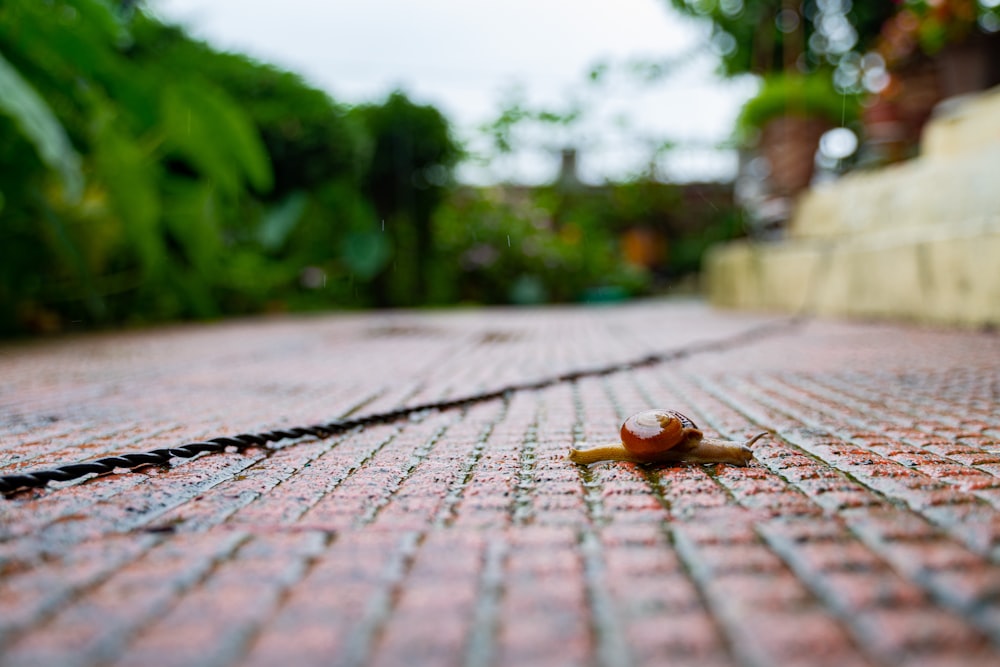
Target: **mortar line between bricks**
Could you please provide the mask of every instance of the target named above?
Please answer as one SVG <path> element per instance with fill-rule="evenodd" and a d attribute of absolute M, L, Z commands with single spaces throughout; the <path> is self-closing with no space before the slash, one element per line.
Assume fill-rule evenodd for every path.
<path fill-rule="evenodd" d="M 15 460 L 4 464 L 4 468 L 12 473 L 16 473 L 38 464 L 34 462 L 55 452 L 68 448 L 78 448 L 94 442 L 110 440 L 120 433 L 127 432 L 142 425 L 138 422 L 133 422 L 125 425 L 117 425 L 110 429 L 96 434 L 91 434 L 68 443 L 63 442 L 37 452 L 29 457 Z M 180 427 L 176 425 L 171 427 L 162 427 L 149 433 L 126 440 L 124 444 L 127 445 L 158 436 L 169 430 L 175 430 Z M 50 442 L 74 433 L 86 432 L 87 426 L 83 429 L 74 428 L 46 437 Z M 100 449 L 98 454 L 103 456 L 122 447 L 123 443 L 108 443 L 106 447 Z M 30 439 L 27 443 L 20 443 L 13 448 L 2 450 L 3 457 L 9 456 L 14 449 L 37 442 Z"/>
<path fill-rule="evenodd" d="M 538 442 L 538 430 L 541 420 L 544 401 L 539 400 L 534 419 L 528 426 L 523 438 L 518 460 L 518 471 L 511 508 L 511 522 L 513 526 L 520 527 L 531 523 L 534 518 L 532 503 L 535 487 L 535 471 L 536 449 Z"/>
<path fill-rule="evenodd" d="M 766 426 L 762 426 L 804 455 L 834 470 L 847 479 L 893 507 L 909 509 L 903 501 L 896 499 L 884 492 L 871 487 L 853 473 L 837 466 L 801 444 L 801 439 L 796 437 L 792 429 L 783 429 L 773 430 Z M 716 384 L 691 375 L 691 382 L 713 397 L 746 417 L 752 422 L 763 425 L 768 421 L 761 414 L 744 403 L 734 400 Z M 842 442 L 843 439 L 831 433 L 820 425 L 801 418 L 796 414 L 772 400 L 766 400 L 758 394 L 754 400 L 766 408 L 785 415 L 825 438 Z M 867 452 L 881 459 L 885 462 L 899 465 L 874 452 Z"/>
<path fill-rule="evenodd" d="M 973 415 L 974 419 L 989 421 L 995 416 L 992 410 L 988 409 L 971 408 L 966 401 L 959 400 L 946 394 L 937 393 L 933 395 L 915 396 L 911 393 L 912 383 L 907 383 L 907 391 L 906 398 L 902 402 L 908 407 L 907 414 L 918 421 L 917 415 L 922 413 L 926 405 L 934 406 L 934 417 L 946 423 L 949 421 L 961 423 L 959 419 L 952 418 L 951 415 L 956 412 L 965 412 Z M 806 379 L 808 384 L 834 391 L 839 395 L 846 395 L 847 389 L 856 389 L 871 402 L 877 402 L 872 398 L 873 391 L 864 387 L 851 387 L 842 377 L 832 376 L 825 379 L 825 383 L 819 382 L 815 379 Z M 976 368 L 979 373 L 1000 376 L 1000 366 L 988 368 Z M 906 374 L 895 374 L 901 382 L 905 382 Z M 996 392 L 995 396 L 1000 396 L 1000 392 Z"/>
<path fill-rule="evenodd" d="M 717 604 L 710 590 L 709 575 L 701 565 L 696 549 L 693 544 L 675 525 L 667 524 L 662 527 L 668 543 L 677 555 L 680 564 L 686 576 L 691 583 L 701 604 L 710 618 L 713 626 L 717 629 L 719 638 L 727 655 L 733 662 L 751 667 L 773 667 L 773 663 L 756 655 L 747 655 L 736 651 L 737 644 L 733 633 L 729 626 L 730 619 L 723 619 L 724 606 Z"/>
<path fill-rule="evenodd" d="M 599 667 L 620 667 L 633 664 L 628 645 L 624 642 L 624 633 L 619 622 L 613 599 L 604 584 L 605 558 L 599 536 L 600 528 L 608 522 L 601 495 L 600 487 L 592 470 L 588 466 L 576 465 L 584 491 L 584 499 L 588 524 L 582 526 L 577 537 L 583 559 L 584 580 L 590 620 L 591 635 L 596 646 Z M 579 384 L 574 384 L 573 393 L 575 413 L 574 426 L 574 441 L 579 441 L 584 429 L 583 405 Z"/>
<path fill-rule="evenodd" d="M 365 423 L 393 421 L 427 409 L 447 409 L 495 399 L 509 393 L 539 389 L 563 383 L 571 383 L 581 378 L 601 376 L 647 366 L 665 363 L 697 354 L 734 349 L 800 325 L 803 319 L 794 317 L 769 322 L 742 331 L 730 337 L 703 342 L 693 342 L 672 350 L 649 354 L 644 357 L 595 368 L 585 368 L 537 380 L 513 384 L 498 390 L 430 404 L 399 408 L 390 412 L 371 415 L 357 420 Z M 163 453 L 169 449 L 120 455 L 111 463 L 105 460 L 63 465 L 50 469 L 31 471 L 10 475 L 0 475 L 0 484 L 5 496 L 30 488 L 44 487 L 50 480 L 73 481 L 97 472 L 101 474 L 111 473 L 117 467 L 134 467 L 154 456 L 166 463 L 173 457 Z M 242 434 L 236 438 L 222 437 L 199 443 L 190 443 L 172 449 L 179 450 L 196 446 L 207 447 L 212 454 L 224 451 L 229 447 L 214 441 L 232 440 L 231 446 L 247 447 L 260 445 L 260 438 L 265 434 Z M 307 431 L 330 430 L 332 424 L 299 428 Z M 279 438 L 271 437 L 268 442 L 293 437 L 298 440 L 299 436 L 286 435 Z"/>
<path fill-rule="evenodd" d="M 381 494 L 368 508 L 365 513 L 357 517 L 354 523 L 354 528 L 361 528 L 370 524 L 376 519 L 381 510 L 389 504 L 394 496 L 417 469 L 427 458 L 435 446 L 445 435 L 449 429 L 457 422 L 456 418 L 439 426 L 421 443 L 414 449 L 410 459 L 397 478 L 389 483 L 385 493 Z M 464 417 L 465 411 L 461 412 Z"/>
<path fill-rule="evenodd" d="M 77 667 L 91 666 L 96 667 L 106 664 L 113 657 L 120 654 L 122 646 L 127 646 L 141 630 L 168 610 L 177 605 L 185 592 L 206 581 L 211 574 L 222 562 L 230 557 L 244 545 L 250 537 L 248 534 L 234 534 L 225 548 L 209 557 L 203 568 L 193 577 L 179 584 L 171 582 L 172 594 L 141 618 L 132 620 L 132 626 L 124 629 L 117 629 L 110 637 L 106 635 L 96 641 L 95 645 L 78 655 Z M 31 630 L 37 630 L 40 625 L 53 623 L 61 613 L 69 613 L 73 605 L 85 600 L 78 594 L 74 600 L 53 610 L 47 619 L 33 625 Z M 138 554 L 130 563 L 138 563 L 159 548 L 167 548 L 168 540 L 160 539 Z M 120 573 L 122 569 L 115 569 L 105 578 L 88 589 L 88 593 L 111 581 L 112 575 Z"/>
<path fill-rule="evenodd" d="M 271 621 L 276 618 L 289 598 L 294 587 L 304 580 L 311 570 L 321 558 L 324 551 L 328 549 L 337 538 L 333 531 L 314 531 L 322 537 L 322 546 L 314 552 L 303 554 L 300 561 L 299 575 L 295 581 L 284 581 L 279 587 L 279 592 L 274 598 L 269 613 L 261 617 L 246 634 L 239 646 L 234 652 L 229 664 L 235 666 L 240 665 L 252 651 L 261 634 L 262 629 L 268 626 Z M 257 539 L 254 534 L 253 539 Z"/>
<path fill-rule="evenodd" d="M 664 485 L 664 479 L 654 467 L 638 466 L 639 473 L 653 496 L 666 512 L 668 520 L 660 527 L 666 542 L 678 557 L 678 561 L 685 576 L 692 586 L 699 604 L 704 611 L 719 640 L 725 655 L 734 663 L 741 662 L 735 651 L 736 642 L 729 628 L 722 620 L 710 598 L 707 587 L 697 577 L 692 563 L 687 562 L 677 545 L 672 525 L 674 520 L 671 501 Z M 659 404 L 653 399 L 646 387 L 633 375 L 630 379 L 632 386 L 651 408 Z M 605 383 L 608 396 L 620 420 L 626 417 L 625 411 L 609 383 Z M 717 479 L 711 480 L 718 485 Z"/>
<path fill-rule="evenodd" d="M 495 418 L 485 425 L 479 435 L 475 444 L 463 462 L 460 474 L 452 484 L 446 493 L 442 502 L 431 523 L 432 527 L 439 528 L 450 527 L 454 522 L 456 509 L 463 498 L 467 487 L 473 478 L 486 449 L 486 444 L 497 425 L 505 419 L 508 413 L 510 401 L 509 397 L 505 397 L 502 402 L 502 406 Z"/>
<path fill-rule="evenodd" d="M 103 655 L 95 656 L 91 663 L 95 667 L 107 664 L 116 654 L 120 655 L 141 633 L 148 626 L 180 603 L 185 593 L 206 582 L 222 563 L 226 562 L 245 545 L 251 540 L 251 535 L 238 533 L 233 536 L 231 544 L 219 553 L 213 554 L 204 568 L 196 577 L 173 589 L 172 594 L 163 604 L 162 608 L 155 610 L 139 620 L 138 624 L 132 627 L 116 647 L 104 647 Z M 165 540 L 156 547 L 167 548 L 170 541 Z M 152 549 L 143 555 L 148 556 Z"/>
<path fill-rule="evenodd" d="M 809 569 L 795 557 L 794 550 L 786 540 L 781 540 L 770 533 L 765 526 L 755 526 L 754 531 L 809 590 L 811 594 L 817 597 L 845 627 L 849 636 L 863 655 L 885 667 L 900 664 L 904 656 L 884 652 L 870 642 L 871 632 L 868 627 L 868 618 L 870 614 L 883 609 L 879 607 L 859 610 L 852 609 L 849 602 L 845 602 L 825 587 L 818 584 L 822 579 L 822 572 L 818 573 Z M 847 536 L 870 549 L 869 545 L 852 531 L 848 523 L 837 518 L 837 523 Z M 905 580 L 879 552 L 873 549 L 870 553 L 892 572 Z M 928 596 L 927 603 L 932 600 Z"/>
<path fill-rule="evenodd" d="M 933 571 L 914 572 L 906 567 L 907 563 L 884 553 L 880 547 L 885 538 L 874 539 L 869 531 L 860 530 L 858 525 L 852 519 L 850 513 L 840 512 L 837 518 L 857 540 L 870 549 L 880 561 L 903 578 L 916 584 L 935 604 L 967 621 L 993 641 L 995 645 L 1000 645 L 1000 623 L 981 613 L 977 602 L 967 604 L 950 595 L 947 585 L 935 582 Z M 884 497 L 889 501 L 891 506 L 919 518 L 957 546 L 979 557 L 983 557 L 944 526 L 940 525 L 921 513 L 912 509 L 904 501 L 896 501 L 887 495 L 856 480 L 861 485 L 877 496 Z M 705 389 L 738 411 L 742 412 L 738 404 L 713 391 Z M 781 438 L 798 449 L 803 449 L 790 434 L 784 434 Z M 983 558 L 986 563 L 991 563 L 990 558 Z"/>
<path fill-rule="evenodd" d="M 291 523 L 298 521 L 321 502 L 325 498 L 333 493 L 353 475 L 368 465 L 375 456 L 397 438 L 404 428 L 402 424 L 394 425 L 389 433 L 353 461 L 340 475 L 331 477 L 320 492 L 314 495 L 309 503 L 297 508 L 297 514 L 285 518 Z M 358 429 L 345 434 L 345 439 L 358 433 Z"/>
<path fill-rule="evenodd" d="M 701 609 L 705 614 L 718 639 L 725 656 L 734 664 L 747 664 L 736 652 L 737 642 L 727 624 L 723 621 L 709 592 L 707 585 L 699 575 L 697 565 L 697 559 L 689 560 L 692 556 L 691 552 L 686 552 L 680 547 L 677 535 L 675 523 L 672 518 L 667 522 L 663 523 L 660 528 L 666 542 L 677 557 L 677 561 L 686 579 L 690 582 Z M 653 468 L 643 469 L 643 476 L 653 495 L 668 513 L 668 517 L 672 515 L 671 503 L 664 484 L 664 479 Z"/>
<path fill-rule="evenodd" d="M 234 460 L 221 472 L 214 477 L 188 490 L 189 494 L 168 504 L 156 507 L 154 511 L 135 515 L 131 520 L 118 523 L 112 526 L 111 530 L 118 532 L 125 532 L 141 529 L 143 523 L 147 523 L 180 506 L 201 494 L 228 480 L 235 474 L 247 469 L 264 457 L 255 458 L 247 454 L 247 459 L 243 460 L 241 465 L 239 460 Z M 142 476 L 136 475 L 134 479 L 130 478 L 123 481 L 121 486 L 111 489 L 108 494 L 98 496 L 95 504 L 107 503 L 144 482 Z M 62 517 L 57 517 L 39 526 L 36 530 L 40 531 L 59 523 Z M 76 543 L 77 539 L 64 542 L 66 546 Z M 21 536 L 15 536 L 11 538 L 1 538 L 0 542 L 4 542 Z M 181 464 L 181 468 L 191 460 L 187 460 Z"/>
<path fill-rule="evenodd" d="M 760 525 L 754 525 L 753 532 L 763 544 L 768 546 L 790 570 L 818 604 L 842 627 L 859 654 L 870 660 L 874 659 L 866 642 L 865 619 L 849 613 L 821 587 L 817 587 L 814 579 L 802 575 L 794 562 L 788 558 L 787 554 L 775 549 L 773 544 L 766 534 L 762 533 Z M 790 488 L 815 505 L 815 500 L 785 476 L 761 462 L 766 470 L 780 479 Z M 719 479 L 718 474 L 709 471 L 708 475 L 727 495 L 735 505 L 749 510 L 725 483 Z M 738 406 L 726 402 L 706 388 L 702 383 L 689 378 L 694 383 L 716 399 L 735 410 L 763 428 L 763 423 L 750 417 L 740 410 Z M 719 425 L 700 405 L 696 412 L 704 422 L 724 435 L 732 435 L 718 428 Z M 858 540 L 839 516 L 834 519 L 847 534 Z M 887 567 L 891 569 L 891 565 L 877 551 L 872 554 Z M 665 383 L 661 378 L 661 383 L 670 385 L 674 392 L 681 391 L 674 380 Z M 892 664 L 892 656 L 883 656 L 875 661 L 889 660 L 885 664 Z M 809 458 L 825 463 L 809 455 Z M 817 506 L 822 512 L 822 507 Z"/>
<path fill-rule="evenodd" d="M 340 418 L 343 419 L 349 418 L 356 414 L 364 408 L 377 401 L 388 393 L 388 389 L 380 388 L 369 395 L 361 399 L 342 413 Z M 416 391 L 414 390 L 410 392 L 411 397 Z"/>
<path fill-rule="evenodd" d="M 402 431 L 404 427 L 403 423 L 393 424 L 389 433 L 363 456 L 358 459 L 339 476 L 329 479 L 321 491 L 312 498 L 312 502 L 302 506 L 294 517 L 288 517 L 290 523 L 299 520 L 321 501 L 325 497 L 332 493 L 352 475 L 365 466 L 385 447 L 395 439 Z M 359 433 L 363 428 L 359 426 L 345 433 L 339 438 L 335 439 L 331 446 L 323 449 L 318 455 L 302 467 L 307 466 L 327 455 L 335 449 L 335 445 L 341 444 Z M 274 487 L 278 488 L 295 476 L 289 475 Z M 380 397 L 385 392 L 379 392 L 379 394 L 363 404 L 366 405 Z M 411 398 L 417 390 L 412 388 L 408 394 Z M 293 446 L 302 441 L 297 441 L 288 446 Z M 271 450 L 270 446 L 263 449 Z M 281 446 L 278 450 L 286 448 Z"/>
<path fill-rule="evenodd" d="M 604 584 L 606 580 L 605 554 L 596 527 L 584 527 L 579 537 L 579 541 L 583 562 L 584 577 L 592 624 L 596 641 L 598 664 L 602 667 L 623 667 L 634 664 L 613 598 Z"/>
<path fill-rule="evenodd" d="M 873 401 L 861 401 L 840 392 L 821 388 L 803 379 L 802 384 L 812 389 L 800 392 L 818 400 L 817 411 L 833 418 L 838 416 L 845 421 L 858 427 L 873 432 L 878 430 L 871 421 L 862 417 L 856 417 L 848 410 L 836 410 L 828 401 L 841 401 L 856 408 L 862 414 L 873 407 Z M 881 404 L 878 408 L 884 412 L 894 413 L 898 416 L 894 421 L 901 427 L 914 428 L 924 433 L 944 439 L 951 439 L 935 435 L 932 431 L 917 422 L 922 421 L 913 415 L 899 417 L 900 412 Z M 772 392 L 786 398 L 792 405 L 802 405 L 802 400 L 795 397 L 793 387 L 788 386 L 786 382 L 766 379 L 761 383 Z M 951 459 L 945 455 L 935 454 L 939 458 L 964 465 L 961 461 Z M 908 438 L 896 438 L 908 444 Z"/>
<path fill-rule="evenodd" d="M 707 582 L 710 578 L 710 572 L 702 575 L 696 548 L 692 543 L 685 553 L 683 537 L 679 539 L 675 537 L 676 529 L 667 524 L 663 529 L 667 539 L 679 555 L 682 567 L 693 584 L 701 604 L 707 610 L 730 658 L 756 665 L 770 665 L 775 663 L 771 656 L 761 655 L 736 657 L 733 647 L 747 643 L 738 641 L 730 624 L 736 629 L 740 626 L 739 620 L 728 619 L 714 602 Z M 852 629 L 834 609 L 830 609 L 824 604 L 825 599 L 817 594 L 807 583 L 801 583 L 819 609 L 829 612 L 832 619 L 846 630 L 845 636 L 850 637 L 858 654 L 864 656 L 865 652 L 853 636 Z M 644 470 L 645 478 L 655 497 L 670 512 L 669 497 L 664 486 L 664 478 L 652 468 Z M 716 470 L 711 467 L 704 467 L 706 475 L 736 506 L 750 512 L 729 487 L 720 480 Z M 648 388 L 638 377 L 633 376 L 630 380 L 637 391 L 649 405 L 657 403 L 652 397 Z M 704 423 L 715 428 L 717 424 L 697 405 L 691 414 L 701 415 L 695 419 L 696 423 Z M 679 390 L 672 381 L 667 388 L 672 394 L 678 394 Z M 664 386 L 668 384 L 661 377 L 660 382 Z M 760 541 L 761 546 L 766 546 L 766 541 Z"/>
<path fill-rule="evenodd" d="M 766 394 L 758 393 L 758 400 L 771 408 L 797 420 L 805 425 L 822 431 L 831 437 L 856 447 L 877 458 L 884 464 L 904 472 L 908 475 L 918 475 L 929 484 L 942 486 L 955 486 L 945 481 L 939 480 L 915 467 L 906 466 L 882 454 L 838 429 L 830 429 L 826 423 L 808 415 L 807 411 L 803 410 L 801 401 L 784 395 L 780 398 L 785 399 L 781 403 L 775 398 L 768 398 Z M 917 515 L 924 517 L 930 524 L 940 523 L 930 518 L 918 507 L 904 498 L 874 488 L 856 475 L 849 475 L 857 482 L 873 492 L 885 498 L 894 505 L 905 507 Z M 983 509 L 996 512 L 990 503 L 972 494 L 964 494 L 960 496 L 970 503 L 979 505 Z"/>
<path fill-rule="evenodd" d="M 874 405 L 873 401 L 866 400 L 860 401 L 844 393 L 840 387 L 832 388 L 802 377 L 801 384 L 810 388 L 809 394 L 831 401 L 836 401 L 855 406 L 858 412 L 863 413 Z M 906 414 L 909 418 L 905 426 L 912 425 L 923 433 L 946 440 L 952 439 L 936 435 L 932 430 L 925 427 L 920 419 L 914 413 L 908 413 L 880 406 L 883 411 L 887 409 L 898 414 Z M 996 471 L 981 467 L 981 464 L 967 464 L 946 454 L 931 452 L 934 456 L 946 461 L 974 469 L 994 477 L 1000 477 Z M 842 410 L 844 420 L 873 432 L 877 431 L 870 420 L 849 416 L 852 414 Z M 911 438 L 903 437 L 898 439 L 906 445 L 928 451 L 922 445 L 913 442 Z M 781 387 L 786 383 L 782 382 L 771 385 L 774 390 L 785 394 Z M 836 411 L 830 406 L 822 409 L 827 414 L 836 415 Z M 902 418 L 899 424 L 904 425 Z M 969 435 L 982 435 L 969 433 Z"/>
<path fill-rule="evenodd" d="M 344 651 L 343 660 L 344 667 L 362 667 L 367 664 L 374 653 L 379 639 L 391 613 L 403 583 L 413 564 L 418 550 L 426 535 L 424 531 L 407 531 L 397 543 L 397 548 L 382 572 L 382 584 L 379 590 L 369 597 L 361 618 Z"/>
<path fill-rule="evenodd" d="M 587 466 L 576 465 L 578 476 L 583 489 L 583 497 L 587 518 L 592 525 L 599 526 L 604 525 L 609 521 L 604 510 L 599 485 L 593 470 Z M 573 429 L 574 448 L 584 441 L 584 409 L 578 383 L 573 385 L 573 398 L 575 417 Z"/>
<path fill-rule="evenodd" d="M 223 512 L 219 512 L 209 520 L 193 523 L 188 519 L 184 519 L 184 527 L 188 529 L 196 528 L 201 530 L 205 530 L 219 526 L 223 524 L 242 509 L 260 498 L 300 472 L 343 442 L 347 434 L 325 440 L 315 440 L 325 445 L 313 455 L 308 457 L 298 467 L 290 467 L 271 473 L 271 479 L 266 475 L 262 475 L 266 484 L 263 489 L 252 494 L 241 493 L 238 501 L 228 506 Z M 252 474 L 259 470 L 260 463 L 272 457 L 263 457 L 254 461 L 253 464 L 244 469 Z M 225 487 L 233 478 L 230 478 L 211 488 L 218 491 L 220 487 Z M 140 529 L 149 530 L 156 530 L 159 526 L 146 526 Z M 187 504 L 192 498 L 188 498 L 186 502 L 171 509 L 173 511 Z"/>
<path fill-rule="evenodd" d="M 112 562 L 109 567 L 93 576 L 82 584 L 64 589 L 47 604 L 43 605 L 29 621 L 29 625 L 21 626 L 11 625 L 0 632 L 0 658 L 3 654 L 3 648 L 11 644 L 20 635 L 46 623 L 64 608 L 75 603 L 79 599 L 107 582 L 124 567 L 141 558 L 166 540 L 163 536 L 144 535 L 146 543 L 135 553 L 130 555 L 126 558 Z"/>
<path fill-rule="evenodd" d="M 894 497 L 883 491 L 871 487 L 850 471 L 839 467 L 802 444 L 802 439 L 796 436 L 793 429 L 782 429 L 774 432 L 782 441 L 807 457 L 828 467 L 877 498 L 881 499 L 889 506 L 910 512 L 915 516 L 921 517 L 929 525 L 935 525 L 928 518 L 910 508 L 905 501 Z M 746 417 L 755 423 L 762 424 L 766 421 L 758 415 L 744 403 L 734 400 L 720 387 L 701 378 L 691 377 L 692 382 L 708 394 Z M 759 394 L 755 400 L 770 409 L 796 420 L 804 426 L 814 428 L 818 425 L 801 418 L 795 413 L 772 401 L 761 399 Z M 831 433 L 824 428 L 820 428 L 819 433 L 826 438 L 843 442 L 843 439 Z M 888 464 L 900 465 L 883 457 L 877 453 L 865 450 L 872 455 L 881 458 Z M 903 469 L 909 471 L 907 467 L 899 465 Z"/>
<path fill-rule="evenodd" d="M 213 556 L 204 571 L 193 581 L 182 587 L 178 588 L 163 609 L 156 611 L 140 621 L 139 625 L 133 628 L 126 638 L 116 650 L 100 657 L 91 663 L 95 667 L 102 667 L 112 663 L 112 659 L 117 655 L 122 655 L 126 653 L 129 646 L 135 642 L 150 625 L 166 615 L 182 603 L 185 594 L 208 581 L 219 568 L 230 562 L 234 557 L 254 539 L 253 535 L 249 533 L 235 533 L 233 537 L 234 543 L 222 553 Z"/>
<path fill-rule="evenodd" d="M 735 650 L 740 644 L 735 633 L 716 604 L 707 581 L 698 565 L 696 550 L 692 550 L 674 524 L 669 496 L 664 483 L 664 477 L 651 467 L 643 471 L 643 475 L 653 494 L 671 517 L 671 521 L 662 527 L 666 540 L 676 554 L 687 579 L 691 582 L 700 603 L 707 614 L 720 639 L 726 654 L 733 662 L 749 664 L 755 667 L 762 667 L 771 663 L 751 656 L 749 662 Z M 648 389 L 634 376 L 631 380 L 636 390 L 651 406 L 656 404 Z M 735 500 L 730 491 L 712 474 L 709 466 L 699 466 L 714 485 L 720 488 L 731 500 Z M 672 393 L 678 393 L 670 387 Z"/>
<path fill-rule="evenodd" d="M 502 535 L 488 539 L 484 556 L 484 562 L 473 612 L 472 625 L 466 647 L 464 663 L 465 667 L 490 667 L 494 662 L 496 651 L 496 639 L 499 629 L 500 606 L 504 588 L 503 576 L 509 547 Z"/>

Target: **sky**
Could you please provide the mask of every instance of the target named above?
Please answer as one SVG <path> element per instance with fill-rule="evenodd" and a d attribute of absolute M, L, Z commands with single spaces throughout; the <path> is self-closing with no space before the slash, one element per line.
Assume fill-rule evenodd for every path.
<path fill-rule="evenodd" d="M 180 25 L 219 48 L 238 51 L 296 72 L 341 103 L 379 102 L 395 89 L 401 89 L 416 102 L 435 105 L 450 119 L 458 135 L 473 152 L 482 152 L 487 144 L 478 128 L 496 119 L 501 103 L 518 95 L 528 106 L 563 111 L 577 100 L 587 112 L 576 130 L 532 135 L 517 154 L 485 165 L 468 163 L 459 174 L 463 180 L 483 183 L 501 180 L 538 184 L 555 178 L 561 149 L 571 144 L 579 150 L 580 177 L 590 182 L 627 177 L 650 169 L 654 146 L 669 140 L 676 146 L 656 159 L 655 170 L 659 178 L 684 181 L 728 179 L 736 172 L 736 154 L 713 148 L 728 138 L 740 106 L 756 89 L 749 79 L 726 81 L 715 75 L 716 60 L 707 47 L 707 27 L 673 11 L 665 0 L 272 0 L 149 0 L 148 5 L 163 19 Z M 642 84 L 625 66 L 633 60 L 668 62 L 688 53 L 685 64 L 653 84 Z M 609 63 L 612 74 L 600 88 L 588 82 L 587 73 L 598 63 Z"/>

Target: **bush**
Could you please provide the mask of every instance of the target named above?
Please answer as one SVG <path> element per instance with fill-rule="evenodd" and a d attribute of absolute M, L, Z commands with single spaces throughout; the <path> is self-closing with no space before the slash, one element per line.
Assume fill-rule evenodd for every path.
<path fill-rule="evenodd" d="M 755 135 L 769 121 L 778 117 L 790 115 L 809 117 L 819 117 L 829 121 L 833 125 L 847 125 L 857 121 L 860 107 L 858 95 L 838 92 L 834 87 L 830 77 L 823 73 L 807 75 L 781 73 L 765 77 L 759 92 L 744 105 L 737 120 L 736 131 L 738 139 L 744 143 Z"/>

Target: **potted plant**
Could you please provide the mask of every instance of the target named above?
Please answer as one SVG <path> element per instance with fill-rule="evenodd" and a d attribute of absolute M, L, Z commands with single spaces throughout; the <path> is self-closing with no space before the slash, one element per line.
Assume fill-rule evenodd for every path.
<path fill-rule="evenodd" d="M 886 84 L 875 91 L 867 106 L 877 109 L 892 107 L 898 120 L 899 134 L 909 153 L 914 151 L 923 126 L 930 117 L 935 106 L 945 98 L 981 90 L 1000 83 L 1000 5 L 972 0 L 902 0 L 894 14 L 884 21 L 871 50 L 888 71 Z M 874 130 L 867 131 L 869 141 L 882 139 L 876 122 Z"/>
<path fill-rule="evenodd" d="M 757 150 L 768 164 L 768 188 L 771 196 L 792 198 L 808 186 L 813 176 L 815 155 L 821 136 L 833 127 L 852 123 L 857 119 L 858 103 L 856 95 L 838 92 L 825 72 L 820 71 L 811 74 L 777 73 L 765 77 L 758 93 L 745 104 L 737 120 L 737 137 L 742 145 Z"/>

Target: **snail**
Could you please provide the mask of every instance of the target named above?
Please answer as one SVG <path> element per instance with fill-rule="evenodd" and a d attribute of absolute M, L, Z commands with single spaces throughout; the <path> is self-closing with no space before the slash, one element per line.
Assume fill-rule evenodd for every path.
<path fill-rule="evenodd" d="M 745 467 L 754 458 L 749 446 L 768 433 L 761 432 L 743 442 L 706 438 L 696 425 L 687 417 L 673 410 L 655 409 L 638 413 L 628 418 L 621 427 L 621 442 L 584 450 L 571 449 L 569 457 L 572 462 L 587 465 L 600 461 L 628 461 L 642 464 L 679 462 L 702 463 L 727 463 Z"/>

